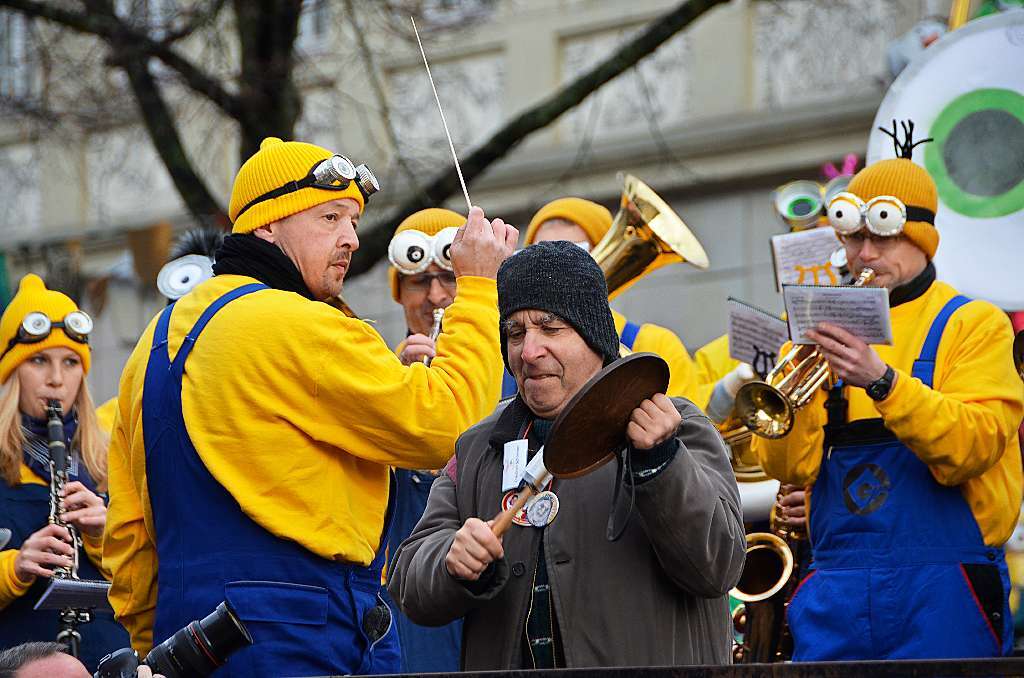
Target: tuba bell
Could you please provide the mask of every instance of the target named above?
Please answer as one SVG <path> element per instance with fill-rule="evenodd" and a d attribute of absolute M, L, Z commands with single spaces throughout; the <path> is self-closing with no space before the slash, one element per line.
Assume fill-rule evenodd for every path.
<path fill-rule="evenodd" d="M 735 409 L 737 416 L 754 434 L 771 439 L 783 438 L 792 430 L 795 411 L 806 405 L 821 386 L 831 379 L 831 372 L 827 361 L 815 345 L 797 345 L 792 348 L 762 381 L 751 382 L 741 387 L 736 396 Z M 873 269 L 864 268 L 852 286 L 864 286 L 875 276 Z"/>
<path fill-rule="evenodd" d="M 648 186 L 633 175 L 626 174 L 619 210 L 609 231 L 590 253 L 603 270 L 608 286 L 610 300 L 648 273 L 669 264 L 686 262 L 705 270 L 709 265 L 708 257 L 698 240 L 675 211 Z"/>

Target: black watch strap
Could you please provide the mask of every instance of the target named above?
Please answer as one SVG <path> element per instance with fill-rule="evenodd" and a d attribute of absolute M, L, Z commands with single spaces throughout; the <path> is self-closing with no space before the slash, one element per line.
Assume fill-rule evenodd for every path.
<path fill-rule="evenodd" d="M 888 365 L 886 370 L 882 377 L 868 385 L 866 392 L 873 400 L 878 401 L 884 400 L 889 394 L 892 388 L 895 377 L 895 369 Z"/>

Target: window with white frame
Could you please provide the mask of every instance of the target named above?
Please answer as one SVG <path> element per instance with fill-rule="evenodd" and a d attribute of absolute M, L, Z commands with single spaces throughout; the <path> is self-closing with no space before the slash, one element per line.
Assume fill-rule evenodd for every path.
<path fill-rule="evenodd" d="M 32 42 L 30 31 L 30 21 L 26 16 L 12 11 L 0 10 L 0 97 L 22 99 L 32 96 L 37 89 L 36 82 L 35 62 L 33 57 Z"/>
<path fill-rule="evenodd" d="M 302 50 L 307 52 L 321 49 L 326 45 L 330 32 L 330 2 L 326 0 L 303 0 L 299 23 L 297 46 Z"/>

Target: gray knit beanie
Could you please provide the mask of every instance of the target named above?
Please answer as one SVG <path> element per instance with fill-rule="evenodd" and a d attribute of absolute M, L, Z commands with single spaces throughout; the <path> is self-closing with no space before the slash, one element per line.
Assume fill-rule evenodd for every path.
<path fill-rule="evenodd" d="M 570 324 L 596 353 L 602 357 L 606 366 L 619 357 L 619 340 L 609 306 L 607 286 L 602 270 L 587 252 L 573 243 L 565 241 L 548 241 L 531 245 L 508 258 L 500 267 L 497 277 L 501 351 L 508 369 L 507 340 L 504 323 L 514 312 L 525 309 L 535 309 L 553 313 Z"/>

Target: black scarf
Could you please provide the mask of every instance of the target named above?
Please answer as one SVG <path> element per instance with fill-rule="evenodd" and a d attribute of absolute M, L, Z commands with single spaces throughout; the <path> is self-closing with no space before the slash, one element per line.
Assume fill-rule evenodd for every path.
<path fill-rule="evenodd" d="M 48 484 L 51 478 L 49 462 L 48 431 L 47 420 L 38 420 L 22 413 L 21 425 L 24 438 L 23 461 L 32 471 Z M 72 444 L 78 425 L 77 411 L 73 411 L 63 418 L 65 443 L 67 449 L 71 451 L 68 476 L 70 480 L 80 481 L 93 492 L 97 491 L 96 485 Z"/>
<path fill-rule="evenodd" d="M 275 245 L 250 233 L 228 235 L 215 253 L 215 263 L 213 267 L 215 275 L 235 274 L 254 278 L 272 288 L 297 293 L 310 300 L 316 300 L 305 284 L 299 271 L 290 258 Z"/>
<path fill-rule="evenodd" d="M 926 266 L 923 271 L 910 281 L 891 290 L 889 296 L 889 302 L 891 308 L 913 300 L 923 295 L 930 287 L 936 278 L 936 270 L 932 262 L 928 261 Z"/>

